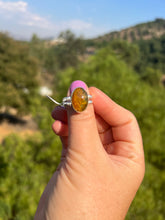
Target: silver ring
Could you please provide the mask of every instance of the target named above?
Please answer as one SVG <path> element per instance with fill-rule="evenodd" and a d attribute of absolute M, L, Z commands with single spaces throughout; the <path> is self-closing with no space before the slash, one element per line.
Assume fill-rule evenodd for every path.
<path fill-rule="evenodd" d="M 58 102 L 49 96 L 47 96 L 48 98 L 58 105 L 65 107 L 65 108 L 73 106 L 71 107 L 78 113 L 82 112 L 87 108 L 88 104 L 91 104 L 92 102 L 92 96 L 87 94 L 86 90 L 85 89 L 81 87 L 78 87 L 74 89 L 71 95 L 72 96 L 65 97 L 63 98 L 61 103 Z"/>

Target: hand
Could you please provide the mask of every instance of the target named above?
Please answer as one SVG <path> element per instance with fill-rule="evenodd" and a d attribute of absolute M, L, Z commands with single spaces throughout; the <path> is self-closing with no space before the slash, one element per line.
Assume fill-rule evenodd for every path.
<path fill-rule="evenodd" d="M 60 136 L 63 147 L 61 162 L 57 170 L 49 182 L 41 198 L 36 214 L 35 219 L 41 220 L 44 219 L 62 219 L 103 220 L 117 220 L 124 219 L 131 203 L 140 185 L 143 178 L 145 169 L 143 147 L 141 135 L 137 121 L 133 114 L 117 104 L 97 88 L 92 87 L 88 89 L 88 93 L 92 95 L 93 104 L 89 104 L 86 110 L 79 114 L 74 112 L 71 108 L 66 111 L 63 107 L 56 107 L 51 116 L 56 120 L 53 125 L 53 129 L 56 134 Z M 71 86 L 71 90 L 74 88 L 77 82 L 74 82 Z M 80 81 L 79 83 L 84 86 L 83 82 Z"/>

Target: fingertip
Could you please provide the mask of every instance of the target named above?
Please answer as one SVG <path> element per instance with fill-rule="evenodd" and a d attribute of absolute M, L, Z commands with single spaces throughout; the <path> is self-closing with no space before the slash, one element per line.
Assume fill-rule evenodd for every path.
<path fill-rule="evenodd" d="M 117 126 L 122 125 L 130 121 L 132 117 L 130 111 L 121 106 L 111 99 L 110 97 L 100 90 L 94 87 L 92 87 L 91 86 L 90 91 L 92 95 L 93 104 L 95 112 L 96 113 L 102 117 L 109 125 L 113 126 Z"/>
<path fill-rule="evenodd" d="M 61 127 L 61 122 L 60 121 L 56 121 L 52 124 L 52 128 L 55 134 L 58 135 Z"/>
<path fill-rule="evenodd" d="M 68 128 L 67 124 L 65 124 L 62 122 L 57 120 L 52 124 L 52 128 L 56 135 L 61 136 L 67 136 L 68 134 Z"/>

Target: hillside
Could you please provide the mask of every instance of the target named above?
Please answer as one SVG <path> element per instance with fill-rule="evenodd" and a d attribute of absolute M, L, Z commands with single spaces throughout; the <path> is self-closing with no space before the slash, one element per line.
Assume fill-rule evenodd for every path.
<path fill-rule="evenodd" d="M 132 42 L 138 40 L 147 40 L 152 38 L 159 37 L 165 34 L 165 19 L 160 19 L 160 18 L 153 21 L 139 24 L 122 30 L 120 31 L 114 31 L 99 37 L 95 39 L 93 39 L 95 43 L 96 42 L 107 42 L 111 40 L 118 39 L 126 40 L 130 42 Z"/>

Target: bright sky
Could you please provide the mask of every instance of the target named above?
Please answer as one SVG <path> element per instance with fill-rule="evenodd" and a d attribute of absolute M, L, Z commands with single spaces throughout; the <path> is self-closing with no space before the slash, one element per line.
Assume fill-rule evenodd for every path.
<path fill-rule="evenodd" d="M 6 31 L 17 38 L 30 38 L 34 32 L 40 37 L 44 38 L 49 37 L 57 37 L 60 32 L 69 29 L 78 35 L 82 34 L 85 38 L 98 36 L 111 31 L 118 30 L 143 22 L 151 21 L 157 18 L 165 18 L 165 0 L 94 0 L 44 0 L 46 1 L 38 0 L 27 0 L 23 1 L 13 0 L 0 0 L 0 31 L 6 32 Z"/>

